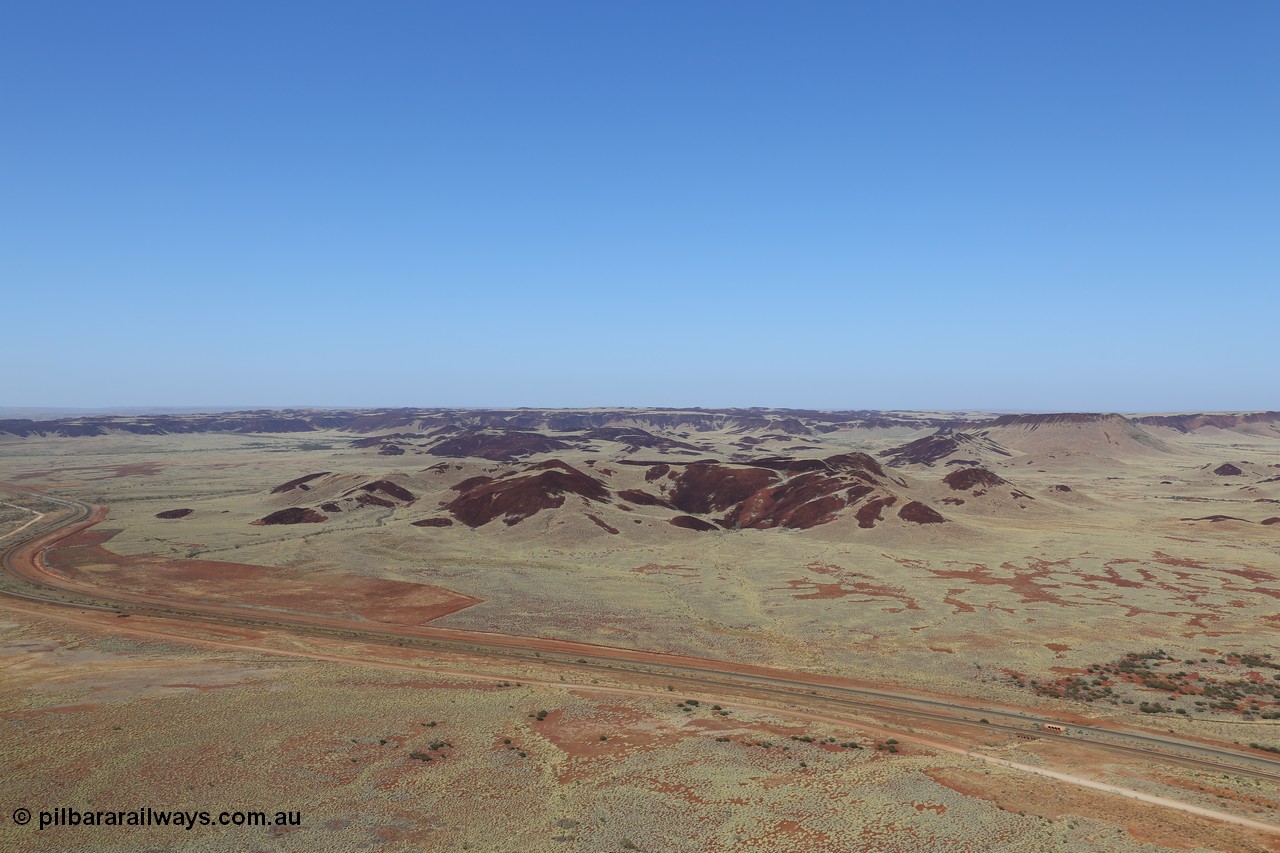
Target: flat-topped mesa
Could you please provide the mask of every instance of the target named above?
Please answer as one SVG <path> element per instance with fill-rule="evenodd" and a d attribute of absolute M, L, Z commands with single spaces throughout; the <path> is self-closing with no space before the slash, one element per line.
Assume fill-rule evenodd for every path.
<path fill-rule="evenodd" d="M 1280 411 L 1262 411 L 1258 412 L 1192 413 L 1138 416 L 1131 419 L 1142 426 L 1172 429 L 1180 433 L 1187 433 L 1205 430 L 1227 430 L 1244 434 L 1274 437 L 1280 435 Z"/>
<path fill-rule="evenodd" d="M 1173 448 L 1122 415 L 1111 413 L 1053 413 L 1000 416 L 975 433 L 979 437 L 993 441 L 1004 447 L 1029 454 L 1064 452 L 1113 457 L 1130 454 L 1172 453 Z"/>
<path fill-rule="evenodd" d="M 986 425 L 990 427 L 1020 425 L 1033 429 L 1052 424 L 1081 424 L 1102 422 L 1114 419 L 1128 420 L 1118 413 L 1081 413 L 1067 412 L 1065 413 L 1038 413 L 1001 415 Z"/>

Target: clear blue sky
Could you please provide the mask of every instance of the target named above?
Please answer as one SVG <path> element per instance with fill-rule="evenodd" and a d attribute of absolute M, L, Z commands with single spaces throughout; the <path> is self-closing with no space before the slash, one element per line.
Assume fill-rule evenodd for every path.
<path fill-rule="evenodd" d="M 0 312 L 5 316 L 0 405 L 756 405 L 825 407 L 1162 410 L 1280 408 L 1280 3 L 1272 2 L 580 2 L 445 3 L 27 2 L 0 5 Z"/>

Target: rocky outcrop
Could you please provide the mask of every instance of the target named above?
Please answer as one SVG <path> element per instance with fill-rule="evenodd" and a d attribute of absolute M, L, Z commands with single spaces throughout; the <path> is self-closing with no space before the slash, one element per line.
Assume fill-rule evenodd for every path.
<path fill-rule="evenodd" d="M 331 472 L 326 471 L 305 475 L 276 486 L 271 490 L 271 494 L 279 494 L 298 489 L 304 491 L 308 491 L 311 487 L 307 484 L 316 479 L 327 475 Z"/>
<path fill-rule="evenodd" d="M 291 507 L 271 513 L 263 518 L 251 523 L 255 525 L 287 525 L 303 523 L 318 523 L 327 521 L 328 517 L 321 514 L 313 509 L 302 507 Z"/>
<path fill-rule="evenodd" d="M 609 499 L 609 491 L 600 481 L 558 460 L 533 467 L 538 472 L 499 478 L 473 477 L 454 487 L 460 494 L 445 506 L 455 519 L 473 528 L 482 526 L 501 516 L 506 525 L 514 525 L 544 510 L 563 506 L 566 496 L 575 495 L 588 501 L 605 502 Z"/>
<path fill-rule="evenodd" d="M 943 480 L 952 490 L 968 490 L 983 487 L 992 487 L 1007 484 L 1007 481 L 987 469 L 979 467 L 957 469 L 948 473 Z"/>
<path fill-rule="evenodd" d="M 944 523 L 946 520 L 939 512 L 918 501 L 913 501 L 904 505 L 898 512 L 898 516 L 904 520 L 920 524 L 929 524 Z"/>
<path fill-rule="evenodd" d="M 713 531 L 718 529 L 716 525 L 710 523 L 692 516 L 683 515 L 671 518 L 668 522 L 672 525 L 681 528 L 701 532 Z"/>

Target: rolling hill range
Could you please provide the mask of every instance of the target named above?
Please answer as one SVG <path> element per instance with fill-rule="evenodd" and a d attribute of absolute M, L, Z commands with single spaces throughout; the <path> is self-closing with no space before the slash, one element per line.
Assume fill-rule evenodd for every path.
<path fill-rule="evenodd" d="M 171 577 L 214 598 L 233 594 L 220 577 L 306 578 L 321 602 L 328 584 L 347 601 L 356 582 L 420 585 L 442 601 L 468 602 L 461 609 L 421 611 L 433 624 L 603 643 L 942 683 L 957 691 L 1010 689 L 972 679 L 977 666 L 1039 674 L 1136 650 L 1119 639 L 1139 635 L 1190 656 L 1205 648 L 1252 653 L 1251 640 L 1272 629 L 1280 574 L 1280 442 L 1265 433 L 1276 414 L 1181 416 L 1176 425 L 1114 414 L 995 415 L 982 413 L 693 409 L 493 410 L 400 409 L 368 411 L 279 411 L 6 421 L 0 427 L 0 480 L 109 507 L 102 535 L 75 565 L 97 582 L 164 583 Z M 190 570 L 160 566 L 164 560 L 192 561 Z"/>

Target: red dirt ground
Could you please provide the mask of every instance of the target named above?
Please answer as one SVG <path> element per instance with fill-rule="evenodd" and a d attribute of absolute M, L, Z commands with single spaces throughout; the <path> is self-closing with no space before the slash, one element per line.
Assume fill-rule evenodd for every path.
<path fill-rule="evenodd" d="M 171 559 L 155 556 L 122 556 L 102 547 L 117 531 L 88 530 L 75 535 L 47 553 L 48 564 L 69 578 L 90 578 L 122 589 L 215 602 L 341 615 L 400 625 L 419 625 L 482 601 L 441 587 L 343 574 L 319 572 L 304 573 L 294 570 L 217 561 Z"/>

